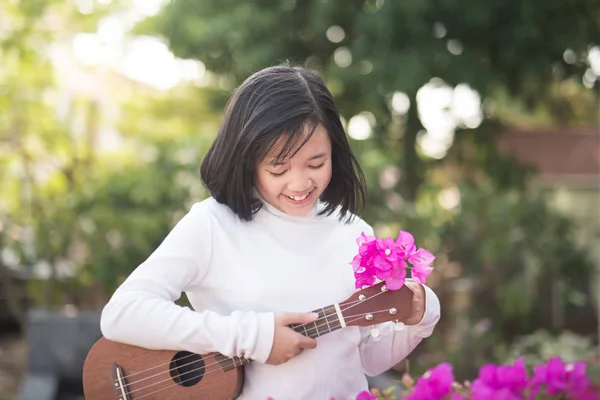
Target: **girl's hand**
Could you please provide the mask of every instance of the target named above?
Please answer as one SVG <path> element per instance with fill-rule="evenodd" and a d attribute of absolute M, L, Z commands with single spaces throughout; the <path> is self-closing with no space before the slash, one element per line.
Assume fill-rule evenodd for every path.
<path fill-rule="evenodd" d="M 293 357 L 299 354 L 306 348 L 311 349 L 316 348 L 317 344 L 316 340 L 305 336 L 292 330 L 288 325 L 295 324 L 304 324 L 312 322 L 318 318 L 318 314 L 304 313 L 279 313 L 275 315 L 275 327 L 274 342 L 269 357 L 265 363 L 275 365 L 283 364 Z"/>
<path fill-rule="evenodd" d="M 421 284 L 417 283 L 412 280 L 407 279 L 404 284 L 414 293 L 412 303 L 412 312 L 409 318 L 403 321 L 406 325 L 416 325 L 423 319 L 425 311 L 425 303 L 426 297 L 424 288 Z"/>

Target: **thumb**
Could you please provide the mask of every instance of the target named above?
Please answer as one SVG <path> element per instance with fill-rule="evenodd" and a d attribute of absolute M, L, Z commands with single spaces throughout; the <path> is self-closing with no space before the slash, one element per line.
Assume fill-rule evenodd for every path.
<path fill-rule="evenodd" d="M 281 320 L 282 323 L 287 325 L 288 324 L 309 323 L 315 321 L 318 317 L 318 313 L 283 313 Z"/>

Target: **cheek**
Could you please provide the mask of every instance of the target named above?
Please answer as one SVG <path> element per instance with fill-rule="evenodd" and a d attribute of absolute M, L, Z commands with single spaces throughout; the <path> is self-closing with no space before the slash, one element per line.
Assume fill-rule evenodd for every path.
<path fill-rule="evenodd" d="M 331 165 L 328 165 L 322 169 L 319 174 L 317 178 L 316 178 L 321 186 L 325 186 L 330 182 L 332 175 L 332 170 Z"/>
<path fill-rule="evenodd" d="M 267 173 L 261 173 L 259 172 L 256 176 L 256 181 L 255 185 L 261 196 L 266 197 L 270 197 L 275 196 L 279 194 L 281 185 L 276 178 Z"/>

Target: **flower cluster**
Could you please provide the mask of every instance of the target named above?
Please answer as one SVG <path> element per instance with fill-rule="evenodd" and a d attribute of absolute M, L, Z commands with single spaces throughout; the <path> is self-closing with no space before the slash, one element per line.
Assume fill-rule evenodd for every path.
<path fill-rule="evenodd" d="M 418 283 L 425 284 L 427 278 L 434 269 L 430 265 L 435 258 L 430 252 L 423 248 L 417 249 L 413 236 L 405 231 L 400 231 L 397 239 L 388 238 L 382 239 L 362 233 L 357 242 L 359 249 L 351 264 L 354 270 L 356 288 L 361 288 L 365 286 L 371 286 L 378 280 L 385 281 L 389 290 L 399 290 L 405 283 L 407 268 L 412 268 L 411 278 Z"/>
<path fill-rule="evenodd" d="M 503 365 L 487 364 L 480 368 L 478 378 L 471 384 L 461 385 L 455 382 L 451 365 L 443 363 L 428 371 L 415 382 L 412 378 L 402 379 L 410 390 L 405 400 L 479 400 L 490 399 L 513 400 L 534 400 L 551 399 L 584 400 L 600 399 L 600 391 L 592 385 L 585 372 L 586 366 L 585 362 L 565 363 L 558 357 L 551 358 L 544 364 L 534 366 L 533 373 L 530 377 L 521 356 L 513 365 Z"/>

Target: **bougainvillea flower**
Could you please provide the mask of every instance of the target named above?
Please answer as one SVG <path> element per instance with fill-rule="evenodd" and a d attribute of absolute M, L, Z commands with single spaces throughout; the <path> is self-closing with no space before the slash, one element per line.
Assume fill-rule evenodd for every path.
<path fill-rule="evenodd" d="M 406 279 L 406 265 L 404 261 L 401 261 L 400 267 L 395 267 L 393 268 L 390 276 L 386 280 L 386 286 L 391 290 L 397 290 L 401 288 L 404 284 Z"/>
<path fill-rule="evenodd" d="M 370 391 L 361 391 L 356 398 L 356 400 L 377 400 L 377 397 L 369 392 Z"/>
<path fill-rule="evenodd" d="M 441 363 L 434 368 L 428 371 L 421 377 L 417 381 L 412 393 L 405 398 L 407 400 L 441 400 L 451 393 L 454 380 L 452 366 L 447 363 Z"/>
<path fill-rule="evenodd" d="M 400 231 L 398 236 L 396 240 L 396 244 L 403 253 L 403 258 L 407 258 L 413 255 L 416 249 L 415 246 L 415 241 L 413 235 L 408 232 L 404 231 Z"/>
<path fill-rule="evenodd" d="M 413 266 L 412 273 L 412 277 L 414 281 L 420 284 L 425 284 L 427 278 L 431 273 L 433 271 L 433 267 L 426 265 L 417 264 Z"/>
<path fill-rule="evenodd" d="M 414 265 L 420 264 L 421 265 L 429 265 L 435 260 L 435 256 L 427 250 L 422 247 L 415 252 L 411 255 L 407 257 L 409 262 Z"/>
<path fill-rule="evenodd" d="M 430 265 L 435 258 L 430 252 L 424 249 L 416 249 L 414 238 L 409 232 L 400 231 L 397 239 L 387 238 L 383 239 L 363 233 L 357 238 L 356 242 L 359 248 L 358 253 L 353 259 L 351 263 L 354 271 L 356 288 L 361 288 L 365 286 L 371 286 L 378 280 L 386 281 L 387 287 L 391 290 L 398 290 L 404 285 L 406 277 L 407 262 L 411 263 L 413 268 L 413 279 L 420 284 L 425 284 L 427 278 L 431 273 L 433 269 Z"/>
<path fill-rule="evenodd" d="M 563 395 L 567 398 L 571 399 L 598 398 L 598 395 L 591 395 L 589 378 L 585 374 L 586 365 L 582 362 L 576 362 L 572 364 L 566 364 L 558 357 L 551 357 L 545 364 L 539 365 L 534 368 L 534 375 L 532 381 L 532 392 L 534 395 L 541 391 L 542 393 L 550 396 Z"/>
<path fill-rule="evenodd" d="M 473 382 L 471 389 L 473 400 L 488 399 L 488 398 L 508 400 L 520 400 L 524 391 L 528 385 L 528 374 L 523 357 L 519 357 L 513 365 L 501 365 L 487 364 L 480 368 L 478 379 Z"/>
<path fill-rule="evenodd" d="M 367 286 L 371 286 L 375 283 L 376 279 L 374 272 L 372 270 L 373 267 L 362 267 L 354 272 L 355 282 L 355 288 L 359 289 Z"/>

